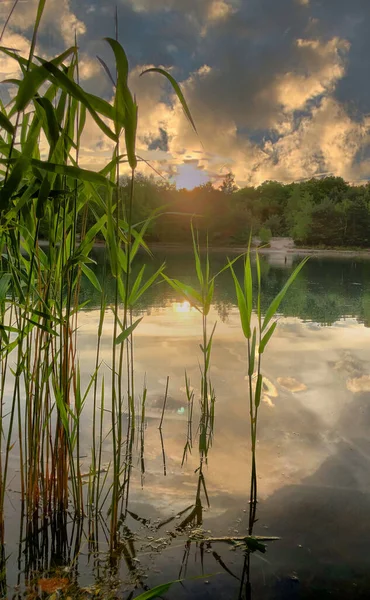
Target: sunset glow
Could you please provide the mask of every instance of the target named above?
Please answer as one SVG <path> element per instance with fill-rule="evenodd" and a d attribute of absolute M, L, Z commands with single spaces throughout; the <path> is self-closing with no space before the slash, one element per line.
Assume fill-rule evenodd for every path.
<path fill-rule="evenodd" d="M 370 97 L 368 90 L 370 43 L 365 24 L 370 11 L 370 3 L 329 0 L 320 3 L 307 0 L 263 0 L 248 2 L 237 0 L 121 0 L 118 4 L 119 37 L 127 52 L 131 68 L 130 81 L 139 105 L 138 153 L 162 174 L 169 176 L 181 187 L 189 188 L 209 179 L 217 185 L 227 171 L 233 170 L 238 185 L 256 185 L 271 179 L 288 182 L 328 173 L 340 176 L 351 182 L 367 181 L 370 171 L 369 138 Z M 102 39 L 114 31 L 115 2 L 109 0 L 48 0 L 38 39 L 37 54 L 48 59 L 72 44 L 76 33 L 80 50 L 80 84 L 88 91 L 111 98 L 113 91 L 108 77 L 96 59 L 97 54 L 111 67 L 112 58 Z M 27 54 L 37 1 L 20 2 L 7 28 L 2 44 Z M 102 168 L 109 160 L 112 148 L 92 119 L 88 118 L 82 141 L 79 161 L 87 168 Z M 165 80 L 154 73 L 144 78 L 139 77 L 144 68 L 155 65 L 168 68 L 179 81 L 197 125 L 199 138 L 189 127 L 179 102 L 169 89 Z M 19 77 L 14 60 L 2 55 L 0 62 L 0 79 Z M 1 2 L 0 17 L 6 18 L 11 2 Z M 8 85 L 1 98 L 6 102 L 15 92 Z M 139 168 L 145 174 L 152 172 L 145 162 Z"/>

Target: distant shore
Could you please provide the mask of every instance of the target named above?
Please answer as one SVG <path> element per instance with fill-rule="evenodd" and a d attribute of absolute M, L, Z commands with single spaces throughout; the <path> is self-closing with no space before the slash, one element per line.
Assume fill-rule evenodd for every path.
<path fill-rule="evenodd" d="M 356 258 L 361 258 L 370 259 L 370 248 L 358 249 L 360 248 L 307 248 L 295 246 L 294 241 L 290 238 L 285 237 L 283 238 L 275 237 L 270 240 L 269 247 L 259 247 L 259 254 L 275 256 L 279 258 L 282 263 L 286 257 L 291 261 L 294 255 L 319 257 Z M 148 247 L 153 251 L 170 250 L 174 252 L 192 251 L 192 244 L 152 242 L 154 243 L 148 243 Z M 241 254 L 247 252 L 247 246 L 209 246 L 212 253 L 234 254 Z M 106 246 L 104 241 L 96 241 L 94 245 L 97 248 Z M 45 240 L 39 240 L 40 246 L 47 246 L 48 242 Z M 253 249 L 257 248 L 259 243 L 253 243 Z M 205 246 L 200 249 L 206 250 Z"/>
<path fill-rule="evenodd" d="M 284 256 L 291 258 L 295 255 L 322 257 L 365 258 L 370 259 L 370 248 L 366 249 L 316 248 L 307 248 L 295 246 L 293 239 L 289 238 L 281 238 L 277 237 L 271 239 L 269 247 L 263 247 L 259 248 L 259 253 L 269 255 L 277 255 L 284 260 Z M 160 243 L 156 242 L 148 244 L 151 250 L 168 250 L 177 251 L 190 250 L 192 246 L 185 244 Z M 210 246 L 211 252 L 221 252 L 225 254 L 240 254 L 246 252 L 247 246 Z M 252 247 L 257 248 L 257 244 Z"/>

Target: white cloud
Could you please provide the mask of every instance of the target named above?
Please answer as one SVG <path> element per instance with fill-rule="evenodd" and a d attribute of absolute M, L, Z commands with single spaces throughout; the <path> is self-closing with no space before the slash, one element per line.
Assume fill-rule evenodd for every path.
<path fill-rule="evenodd" d="M 2 41 L 3 46 L 9 49 L 16 50 L 23 56 L 27 55 L 29 51 L 30 43 L 28 39 L 22 35 L 11 32 L 8 28 Z M 16 60 L 8 56 L 4 53 L 0 53 L 0 76 L 1 80 L 8 78 L 17 78 L 20 73 L 20 69 Z"/>
<path fill-rule="evenodd" d="M 232 4 L 229 3 L 224 0 L 213 0 L 209 7 L 207 16 L 210 21 L 220 21 L 225 19 L 229 17 L 235 10 Z"/>
<path fill-rule="evenodd" d="M 336 83 L 342 78 L 345 73 L 345 66 L 343 55 L 349 50 L 349 46 L 348 42 L 337 37 L 325 43 L 314 40 L 305 40 L 301 39 L 297 40 L 297 46 L 300 52 L 303 53 L 303 59 L 308 54 L 310 68 L 303 73 L 299 72 L 288 72 L 277 77 L 276 82 L 276 88 L 277 100 L 287 111 L 299 110 L 304 108 L 308 100 L 325 93 L 334 91 Z M 268 89 L 265 93 L 269 93 Z"/>
<path fill-rule="evenodd" d="M 332 98 L 324 98 L 319 107 L 315 108 L 310 115 L 302 119 L 299 127 L 290 133 L 282 137 L 274 144 L 270 142 L 266 143 L 264 148 L 266 155 L 264 160 L 255 173 L 254 180 L 257 184 L 267 179 L 276 179 L 287 182 L 312 177 L 322 171 L 341 176 L 345 179 L 351 181 L 357 180 L 363 172 L 365 165 L 356 163 L 356 156 L 359 150 L 370 141 L 370 118 L 365 118 L 360 121 L 355 121 L 350 118 L 342 106 Z"/>
<path fill-rule="evenodd" d="M 100 76 L 102 74 L 102 70 L 100 65 L 96 59 L 91 59 L 88 55 L 84 54 L 80 56 L 79 63 L 79 74 L 81 81 L 85 81 L 94 77 Z"/>
<path fill-rule="evenodd" d="M 369 173 L 369 160 L 357 160 L 361 150 L 369 144 L 369 118 L 352 119 L 334 95 L 338 83 L 346 73 L 349 43 L 340 37 L 324 40 L 315 38 L 316 23 L 312 22 L 303 35 L 313 37 L 308 39 L 299 38 L 272 68 L 273 61 L 267 60 L 267 76 L 261 62 L 259 74 L 255 74 L 252 67 L 243 80 L 243 60 L 234 74 L 241 79 L 230 92 L 227 83 L 233 86 L 233 80 L 222 61 L 212 63 L 213 56 L 203 57 L 207 62 L 190 73 L 181 85 L 198 128 L 199 138 L 193 131 L 167 81 L 157 73 L 139 77 L 144 66 L 137 66 L 130 75 L 130 85 L 137 95 L 139 114 L 137 153 L 151 161 L 157 170 L 171 172 L 186 161 L 191 161 L 215 180 L 232 169 L 238 182 L 258 184 L 272 178 L 287 181 L 309 177 L 323 171 L 338 174 L 351 181 L 362 178 Z M 228 27 L 227 20 L 241 7 L 238 0 L 149 0 L 124 0 L 137 11 L 176 10 L 189 6 L 187 16 L 194 17 L 200 25 L 198 32 Z M 74 43 L 75 30 L 80 37 L 87 29 L 72 11 L 70 0 L 48 0 L 43 18 L 41 32 L 69 45 Z M 82 167 L 99 169 L 111 159 L 114 144 L 105 138 L 95 123 L 88 118 L 83 136 L 80 155 Z M 30 43 L 23 32 L 33 25 L 37 0 L 19 3 L 2 44 L 19 50 L 26 56 Z M 80 78 L 90 92 L 101 93 L 107 82 L 97 60 L 85 53 L 80 55 Z M 19 76 L 16 62 L 0 54 L 0 75 L 1 79 Z M 168 151 L 148 148 L 163 137 L 163 129 L 168 135 Z M 257 144 L 249 134 L 266 129 L 266 140 Z M 167 44 L 167 50 L 174 54 L 178 52 L 176 42 Z M 141 163 L 140 170 L 149 174 L 150 169 Z M 296 0 L 303 5 L 309 5 L 309 0 Z M 45 56 L 48 48 L 42 47 L 40 52 Z"/>
<path fill-rule="evenodd" d="M 54 35 L 58 43 L 62 39 L 66 45 L 74 45 L 75 33 L 78 37 L 86 33 L 86 28 L 83 22 L 78 19 L 71 9 L 70 0 L 47 0 L 43 14 L 40 29 L 40 33 L 46 32 L 50 35 Z M 12 16 L 9 26 L 11 30 L 24 31 L 32 28 L 35 21 L 36 13 L 38 4 L 38 0 L 28 0 L 27 2 L 19 3 Z"/>
<path fill-rule="evenodd" d="M 350 117 L 343 106 L 333 96 L 337 83 L 345 73 L 345 56 L 348 49 L 348 43 L 338 38 L 324 42 L 313 40 L 298 40 L 296 46 L 303 63 L 308 68 L 281 74 L 270 81 L 265 92 L 276 102 L 271 121 L 271 127 L 278 136 L 277 141 L 266 141 L 260 145 L 250 140 L 247 133 L 240 132 L 237 115 L 225 110 L 210 110 L 201 97 L 202 84 L 214 76 L 214 67 L 205 64 L 192 73 L 180 84 L 197 124 L 199 138 L 194 132 L 185 116 L 180 103 L 164 78 L 156 72 L 139 77 L 143 69 L 152 65 L 138 66 L 131 72 L 129 83 L 136 95 L 139 106 L 139 119 L 136 151 L 162 173 L 171 173 L 185 161 L 192 161 L 200 169 L 207 171 L 211 179 L 216 181 L 232 169 L 239 184 L 259 184 L 267 179 L 276 179 L 286 182 L 310 177 L 322 172 L 331 172 L 351 181 L 363 178 L 369 166 L 369 161 L 357 161 L 358 152 L 370 142 L 369 130 L 370 117 L 357 121 Z M 97 156 L 108 155 L 112 145 L 103 146 L 103 137 L 93 122 L 84 141 L 82 152 L 86 166 L 93 164 Z M 165 130 L 168 137 L 168 151 L 158 150 L 149 150 L 149 146 L 161 136 L 161 130 Z M 142 163 L 139 168 L 148 175 L 151 170 Z M 296 111 L 304 108 L 306 112 L 297 118 Z M 314 98 L 318 99 L 314 106 L 307 103 Z"/>
<path fill-rule="evenodd" d="M 250 141 L 246 135 L 240 135 L 235 119 L 226 111 L 214 113 L 202 105 L 197 93 L 200 81 L 212 75 L 212 69 L 207 66 L 202 67 L 181 84 L 191 109 L 195 109 L 200 139 L 196 137 L 183 113 L 182 107 L 174 95 L 165 101 L 163 81 L 159 75 L 150 76 L 151 82 L 140 80 L 141 88 L 138 94 L 140 119 L 139 136 L 141 145 L 159 136 L 159 127 L 163 127 L 168 133 L 169 158 L 175 166 L 186 160 L 194 160 L 200 169 L 206 169 L 214 181 L 232 169 L 239 183 L 258 185 L 266 179 L 276 179 L 287 182 L 313 176 L 321 172 L 330 172 L 352 181 L 363 177 L 369 167 L 369 161 L 357 162 L 357 156 L 362 147 L 370 143 L 370 117 L 357 121 L 351 118 L 343 107 L 332 95 L 336 84 L 345 72 L 343 60 L 338 53 L 338 49 L 346 52 L 347 44 L 337 38 L 325 43 L 313 41 L 299 41 L 297 45 L 315 54 L 314 69 L 305 76 L 292 73 L 276 78 L 276 101 L 284 106 L 284 111 L 277 111 L 273 129 L 280 135 L 276 142 L 266 141 L 261 147 Z M 307 114 L 307 101 L 318 96 L 322 99 Z M 297 121 L 293 112 L 306 106 L 306 114 Z M 269 91 L 274 94 L 274 85 Z"/>

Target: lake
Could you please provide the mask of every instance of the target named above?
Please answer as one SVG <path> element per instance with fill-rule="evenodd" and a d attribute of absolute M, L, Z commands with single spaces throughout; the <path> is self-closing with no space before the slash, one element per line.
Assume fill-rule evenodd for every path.
<path fill-rule="evenodd" d="M 133 588 L 141 589 L 178 579 L 165 598 L 246 598 L 246 594 L 255 600 L 317 598 L 370 598 L 370 560 L 368 550 L 370 522 L 370 260 L 335 258 L 311 258 L 282 303 L 277 328 L 265 354 L 262 371 L 266 380 L 259 416 L 257 448 L 258 490 L 257 520 L 254 535 L 280 538 L 266 543 L 266 552 L 251 553 L 248 575 L 242 546 L 222 540 L 206 543 L 197 540 L 197 532 L 209 538 L 237 538 L 246 535 L 248 528 L 250 473 L 250 446 L 246 346 L 242 333 L 231 274 L 225 271 L 216 279 L 215 300 L 208 317 L 211 327 L 216 322 L 210 372 L 216 400 L 213 439 L 203 471 L 205 485 L 199 494 L 199 454 L 195 443 L 181 467 L 188 430 L 188 408 L 185 373 L 194 396 L 193 435 L 196 439 L 200 374 L 201 315 L 165 283 L 157 283 L 141 298 L 137 313 L 144 318 L 135 332 L 135 381 L 137 396 L 137 424 L 128 509 L 124 526 L 127 535 L 114 561 L 106 559 L 107 539 L 104 509 L 92 537 L 99 535 L 99 546 L 93 543 L 90 527 L 86 522 L 57 524 L 53 534 L 27 537 L 21 530 L 16 464 L 9 484 L 6 519 L 8 597 L 20 598 L 24 590 L 32 590 L 39 570 L 49 573 L 51 566 L 60 576 L 70 579 L 81 597 L 127 598 Z M 99 293 L 85 280 L 81 298 L 90 301 L 79 320 L 79 355 L 82 381 L 86 387 L 94 367 L 99 319 Z M 263 311 L 301 259 L 290 254 L 288 260 L 274 254 L 261 256 Z M 153 260 L 140 256 L 138 263 L 148 262 L 148 274 L 166 260 L 168 275 L 194 285 L 193 254 L 174 249 L 155 251 Z M 81 429 L 82 457 L 88 469 L 91 440 L 92 405 L 87 401 Z M 113 317 L 108 310 L 102 341 L 102 371 L 109 378 L 109 358 Z M 210 256 L 214 274 L 224 267 L 227 256 L 218 250 Z M 99 278 L 104 268 L 104 250 L 95 249 L 96 273 Z M 147 389 L 144 418 L 140 417 L 140 400 L 143 388 Z M 168 377 L 168 390 L 161 437 L 159 426 Z M 108 444 L 103 450 L 103 465 L 107 467 L 112 458 Z M 242 264 L 236 263 L 236 274 L 241 277 Z"/>

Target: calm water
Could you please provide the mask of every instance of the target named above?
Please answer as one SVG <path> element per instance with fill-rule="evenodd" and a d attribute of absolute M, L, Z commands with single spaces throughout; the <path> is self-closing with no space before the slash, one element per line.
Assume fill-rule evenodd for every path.
<path fill-rule="evenodd" d="M 368 549 L 370 528 L 370 329 L 370 261 L 343 259 L 312 259 L 306 266 L 282 306 L 278 327 L 265 355 L 263 372 L 268 384 L 259 416 L 258 459 L 259 504 L 255 535 L 279 536 L 281 540 L 268 544 L 267 554 L 253 553 L 250 572 L 253 599 L 338 598 L 370 598 L 370 559 Z M 178 531 L 179 525 L 191 512 L 195 502 L 199 461 L 196 446 L 181 469 L 187 426 L 184 372 L 185 368 L 198 401 L 201 322 L 199 314 L 164 284 L 158 284 L 144 297 L 139 311 L 146 316 L 136 331 L 135 377 L 139 391 L 145 381 L 148 389 L 145 436 L 144 474 L 139 459 L 135 460 L 132 481 L 127 547 L 116 564 L 117 598 L 128 597 L 124 593 L 135 582 L 139 589 L 181 577 L 187 580 L 174 586 L 167 598 L 238 598 L 244 553 L 221 542 L 203 548 Z M 209 322 L 217 322 L 212 358 L 211 377 L 217 395 L 214 440 L 205 474 L 210 507 L 202 494 L 202 509 L 192 521 L 215 537 L 246 534 L 250 474 L 248 402 L 246 394 L 246 349 L 239 322 L 231 276 L 224 272 L 218 280 Z M 87 283 L 82 291 L 92 307 L 80 315 L 80 357 L 83 380 L 87 381 L 94 368 L 99 296 Z M 263 283 L 263 306 L 267 306 L 299 259 L 287 264 L 276 255 L 262 259 Z M 17 584 L 18 569 L 24 569 L 24 557 L 17 566 L 18 499 L 14 490 L 9 492 L 7 527 L 15 534 L 9 541 L 8 585 Z M 169 276 L 193 282 L 192 253 L 157 253 L 148 267 L 148 274 L 166 259 Z M 78 585 L 91 586 L 97 564 L 102 582 L 107 571 L 104 554 L 88 559 L 87 526 L 82 533 L 82 548 L 78 555 Z M 158 427 L 167 375 L 170 379 L 168 403 L 163 426 L 164 458 Z M 92 408 L 86 405 L 82 433 L 87 455 L 90 447 Z M 112 318 L 108 313 L 101 357 L 109 359 Z M 221 269 L 227 258 L 220 252 L 211 256 L 214 273 Z M 96 250 L 98 276 L 103 270 L 104 252 Z M 108 463 L 110 458 L 108 448 L 103 459 Z M 72 557 L 64 556 L 67 565 Z M 203 574 L 205 579 L 192 579 Z"/>

